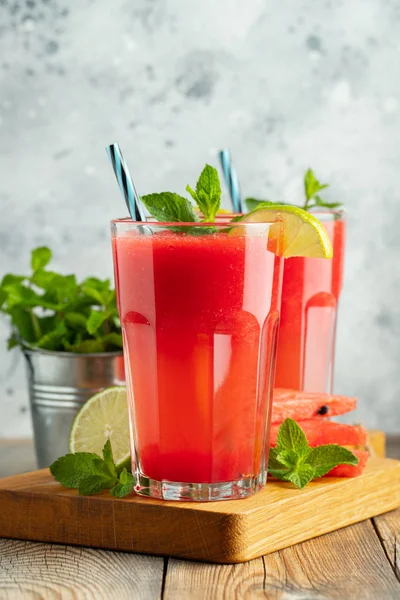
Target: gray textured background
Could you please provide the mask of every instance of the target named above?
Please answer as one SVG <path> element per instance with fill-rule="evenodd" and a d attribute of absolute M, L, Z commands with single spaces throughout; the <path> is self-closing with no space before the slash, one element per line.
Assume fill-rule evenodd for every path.
<path fill-rule="evenodd" d="M 106 143 L 118 140 L 133 169 L 141 193 L 169 189 L 182 192 L 187 182 L 194 182 L 205 161 L 214 162 L 217 148 L 231 147 L 245 194 L 296 201 L 301 193 L 301 177 L 310 164 L 323 181 L 331 182 L 330 196 L 345 201 L 349 215 L 348 248 L 338 336 L 335 387 L 338 392 L 360 396 L 359 421 L 391 431 L 400 431 L 399 393 L 400 281 L 399 277 L 400 221 L 399 185 L 400 153 L 399 93 L 400 0 L 279 0 L 196 0 L 0 0 L 0 272 L 25 270 L 32 246 L 46 243 L 55 250 L 55 267 L 80 274 L 104 275 L 112 272 L 108 226 L 109 219 L 126 213 L 103 149 Z M 1 340 L 0 355 L 0 436 L 22 436 L 31 432 L 22 360 L 17 353 L 7 353 Z M 7 324 L 0 318 L 0 339 L 7 338 Z"/>

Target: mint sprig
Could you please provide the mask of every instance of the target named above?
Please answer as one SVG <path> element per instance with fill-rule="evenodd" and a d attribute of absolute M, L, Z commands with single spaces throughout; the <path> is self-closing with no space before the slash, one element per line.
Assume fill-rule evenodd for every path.
<path fill-rule="evenodd" d="M 268 470 L 271 475 L 281 480 L 291 482 L 299 488 L 303 488 L 312 480 L 326 474 L 340 464 L 357 465 L 359 459 L 349 450 L 339 445 L 333 444 L 323 445 L 311 448 L 302 429 L 294 420 L 287 418 L 279 428 L 276 447 L 270 449 L 269 456 Z"/>
<path fill-rule="evenodd" d="M 220 207 L 221 192 L 221 188 L 218 173 L 216 169 L 210 165 L 206 164 L 197 182 L 195 192 L 188 184 L 186 188 L 198 206 L 203 215 L 203 221 L 213 222 Z"/>
<path fill-rule="evenodd" d="M 200 175 L 194 191 L 188 184 L 186 189 L 196 204 L 202 216 L 196 214 L 193 203 L 187 198 L 175 193 L 169 192 L 164 192 L 145 195 L 141 198 L 147 210 L 157 221 L 171 223 L 201 223 L 214 221 L 220 206 L 221 188 L 218 174 L 216 169 L 210 165 L 206 165 Z M 211 233 L 215 232 L 215 228 L 207 227 L 197 227 L 192 230 L 188 227 L 180 226 L 174 228 L 174 231 L 190 233 Z"/>
<path fill-rule="evenodd" d="M 122 349 L 122 338 L 115 297 L 115 290 L 111 289 L 109 279 L 101 280 L 94 277 L 89 277 L 79 283 L 74 275 L 63 275 L 47 268 L 52 256 L 51 250 L 46 247 L 38 247 L 31 252 L 31 272 L 26 275 L 5 274 L 0 284 L 0 312 L 7 314 L 11 319 L 12 333 L 9 339 L 9 349 L 16 345 L 53 351 L 68 351 L 81 353 L 113 351 Z"/>
<path fill-rule="evenodd" d="M 319 192 L 324 189 L 328 188 L 330 184 L 322 184 L 315 176 L 312 170 L 308 169 L 305 174 L 304 179 L 304 188 L 306 200 L 302 208 L 305 210 L 309 210 L 316 207 L 321 208 L 326 208 L 331 209 L 343 207 L 343 204 L 339 202 L 327 202 L 320 197 Z"/>
<path fill-rule="evenodd" d="M 328 202 L 321 198 L 319 192 L 329 187 L 329 184 L 323 184 L 317 179 L 312 169 L 308 169 L 304 176 L 304 183 L 305 203 L 299 207 L 306 211 L 316 208 L 325 208 L 331 210 L 336 208 L 340 211 L 344 204 L 340 202 Z M 288 204 L 282 201 L 272 202 L 274 201 L 256 199 L 251 197 L 245 199 L 245 203 L 249 211 L 251 211 L 264 206 L 280 204 Z"/>
<path fill-rule="evenodd" d="M 50 467 L 50 472 L 57 481 L 65 487 L 78 490 L 78 495 L 92 495 L 97 494 L 106 489 L 110 489 L 110 493 L 116 497 L 121 498 L 132 492 L 135 484 L 135 477 L 124 468 L 119 474 L 113 458 L 112 449 L 110 440 L 108 440 L 102 450 L 103 458 L 94 453 L 79 452 L 74 454 L 68 454 L 56 460 Z"/>
<path fill-rule="evenodd" d="M 195 214 L 193 207 L 189 200 L 175 193 L 169 192 L 161 192 L 142 196 L 141 198 L 146 208 L 155 219 L 162 222 L 195 222 L 199 220 Z"/>

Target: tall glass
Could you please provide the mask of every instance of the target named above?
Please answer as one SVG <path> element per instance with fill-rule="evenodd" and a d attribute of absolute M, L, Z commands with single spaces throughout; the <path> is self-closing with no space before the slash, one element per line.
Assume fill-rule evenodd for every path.
<path fill-rule="evenodd" d="M 112 241 L 117 298 L 122 327 L 130 420 L 132 467 L 138 482 L 136 490 L 139 494 L 171 500 L 215 500 L 243 498 L 265 485 L 267 474 L 267 445 L 279 315 L 282 261 L 274 252 L 278 244 L 276 224 L 271 236 L 271 224 L 212 224 L 212 232 L 198 224 L 137 223 L 125 219 L 112 221 Z"/>
<path fill-rule="evenodd" d="M 332 389 L 336 330 L 338 302 L 342 286 L 346 223 L 342 214 L 331 211 L 314 213 L 322 221 L 331 239 L 334 252 L 332 260 L 295 257 L 285 260 L 282 293 L 281 316 L 278 340 L 278 349 L 275 387 L 317 392 L 331 393 Z"/>

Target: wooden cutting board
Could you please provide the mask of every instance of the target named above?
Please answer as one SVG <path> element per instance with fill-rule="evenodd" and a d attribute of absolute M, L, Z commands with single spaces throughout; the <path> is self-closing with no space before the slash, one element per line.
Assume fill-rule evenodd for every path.
<path fill-rule="evenodd" d="M 75 490 L 67 490 L 54 481 L 48 469 L 6 478 L 0 481 L 0 537 L 86 546 L 177 557 L 221 563 L 243 562 L 380 514 L 400 506 L 400 461 L 372 457 L 363 475 L 353 479 L 326 478 L 312 482 L 301 491 L 283 482 L 269 481 L 265 489 L 247 499 L 212 503 L 167 502 L 134 496 L 124 499 L 116 499 L 106 492 L 92 497 L 79 497 Z"/>

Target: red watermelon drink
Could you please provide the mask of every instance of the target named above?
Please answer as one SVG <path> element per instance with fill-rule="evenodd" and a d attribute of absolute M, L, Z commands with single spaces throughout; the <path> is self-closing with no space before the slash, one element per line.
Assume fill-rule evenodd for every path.
<path fill-rule="evenodd" d="M 342 285 L 345 237 L 345 221 L 333 212 L 315 213 L 323 223 L 331 239 L 333 246 L 333 260 L 314 258 L 292 257 L 285 260 L 283 280 L 281 314 L 278 343 L 277 369 L 275 387 L 317 392 L 331 392 L 333 372 L 336 327 L 338 303 Z"/>
<path fill-rule="evenodd" d="M 276 332 L 278 328 L 281 280 L 281 259 L 272 252 L 268 238 L 272 223 L 232 224 L 213 224 L 211 229 L 197 223 L 177 224 L 149 223 L 144 225 L 127 219 L 112 221 L 113 254 L 118 304 L 123 334 L 127 387 L 131 420 L 131 443 L 134 471 L 138 480 L 137 493 L 168 499 L 214 500 L 246 497 L 266 483 L 267 440 L 271 411 L 271 392 L 274 369 Z"/>

